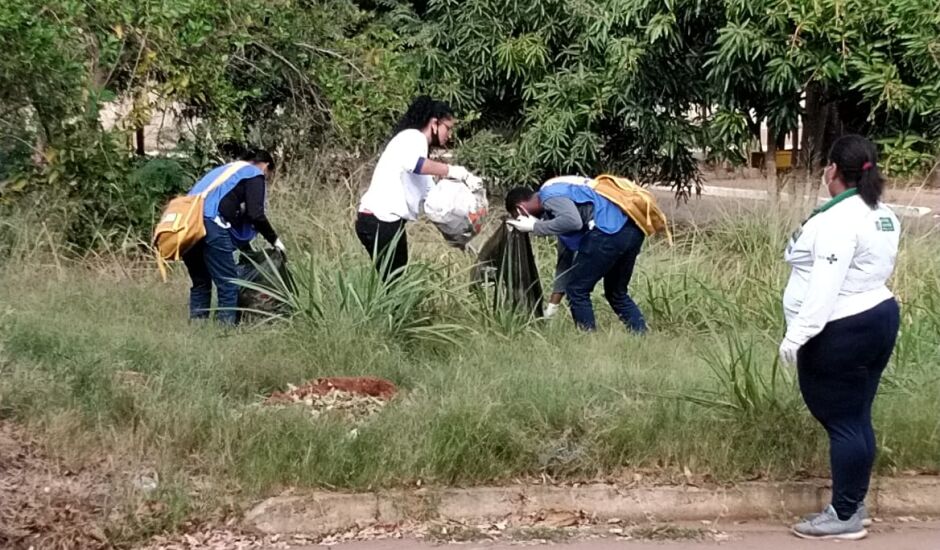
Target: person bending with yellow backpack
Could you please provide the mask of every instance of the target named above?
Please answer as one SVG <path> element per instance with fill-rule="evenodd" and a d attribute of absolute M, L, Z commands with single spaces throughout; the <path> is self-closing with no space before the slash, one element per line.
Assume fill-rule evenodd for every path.
<path fill-rule="evenodd" d="M 513 188 L 506 196 L 506 210 L 515 218 L 506 222 L 514 229 L 540 236 L 557 236 L 562 246 L 576 254 L 564 288 L 575 323 L 580 329 L 592 331 L 597 328 L 590 295 L 599 281 L 603 279 L 606 299 L 614 311 L 629 330 L 638 333 L 647 332 L 647 325 L 640 309 L 627 292 L 636 261 L 646 236 L 662 230 L 669 234 L 665 218 L 648 191 L 625 179 L 608 176 L 600 176 L 590 181 L 550 181 L 538 192 L 526 187 Z"/>
<path fill-rule="evenodd" d="M 190 296 L 190 320 L 209 318 L 213 282 L 217 293 L 217 319 L 221 324 L 233 325 L 238 322 L 238 287 L 234 281 L 238 277 L 234 253 L 249 242 L 259 233 L 279 251 L 284 252 L 285 248 L 266 216 L 265 209 L 266 179 L 275 169 L 275 162 L 271 154 L 265 151 L 256 151 L 243 156 L 241 160 L 218 167 L 207 174 L 192 187 L 187 196 L 201 198 L 205 237 L 189 246 L 181 255 L 192 281 Z"/>

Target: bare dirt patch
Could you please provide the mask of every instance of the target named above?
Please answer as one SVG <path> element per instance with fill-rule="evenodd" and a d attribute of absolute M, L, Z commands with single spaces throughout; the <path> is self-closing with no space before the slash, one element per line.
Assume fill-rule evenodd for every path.
<path fill-rule="evenodd" d="M 10 422 L 0 420 L 0 548 L 15 550 L 28 548 L 58 550 L 81 548 L 90 550 L 110 548 L 104 529 L 108 483 L 107 476 L 91 469 L 72 470 L 47 456 L 37 444 L 19 427 Z"/>
<path fill-rule="evenodd" d="M 377 414 L 399 391 L 394 384 L 387 380 L 371 377 L 332 377 L 330 378 L 320 378 L 299 386 L 289 386 L 286 392 L 275 392 L 265 399 L 264 404 L 277 406 L 292 405 L 302 405 L 309 409 L 312 416 L 318 417 L 324 414 L 337 414 L 350 420 L 358 420 Z"/>

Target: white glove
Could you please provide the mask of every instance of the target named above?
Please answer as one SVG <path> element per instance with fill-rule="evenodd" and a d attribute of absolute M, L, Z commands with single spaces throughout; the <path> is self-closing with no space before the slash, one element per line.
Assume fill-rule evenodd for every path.
<path fill-rule="evenodd" d="M 560 304 L 548 303 L 544 309 L 543 314 L 544 318 L 551 318 L 557 313 L 560 308 Z"/>
<path fill-rule="evenodd" d="M 507 224 L 512 227 L 521 232 L 526 233 L 533 231 L 538 218 L 530 215 L 521 215 L 513 220 L 508 220 Z"/>
<path fill-rule="evenodd" d="M 465 168 L 461 166 L 455 165 L 450 165 L 449 164 L 447 178 L 459 181 L 464 181 L 471 175 L 469 171 Z"/>
<path fill-rule="evenodd" d="M 779 349 L 779 356 L 781 361 L 785 364 L 793 366 L 797 366 L 797 358 L 798 352 L 801 347 L 800 345 L 795 343 L 790 340 L 785 338 L 781 343 Z"/>
<path fill-rule="evenodd" d="M 280 238 L 278 238 L 273 245 L 275 249 L 283 253 L 286 253 L 286 247 Z"/>
<path fill-rule="evenodd" d="M 468 187 L 470 191 L 475 192 L 479 191 L 483 189 L 483 180 L 479 177 L 469 173 L 464 183 Z"/>

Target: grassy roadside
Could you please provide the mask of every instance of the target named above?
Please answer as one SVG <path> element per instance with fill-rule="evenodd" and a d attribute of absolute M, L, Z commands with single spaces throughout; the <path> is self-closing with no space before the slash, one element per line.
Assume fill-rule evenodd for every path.
<path fill-rule="evenodd" d="M 306 312 L 293 321 L 225 332 L 213 326 L 190 326 L 185 322 L 186 275 L 179 269 L 168 286 L 158 282 L 155 273 L 104 265 L 43 266 L 37 261 L 7 264 L 0 277 L 0 415 L 28 425 L 60 453 L 82 460 L 114 454 L 129 467 L 154 467 L 167 487 L 164 497 L 180 510 L 169 522 L 216 491 L 258 496 L 290 485 L 353 489 L 423 483 L 474 485 L 540 475 L 569 480 L 613 476 L 635 469 L 652 469 L 667 477 L 689 472 L 719 480 L 789 477 L 826 471 L 825 439 L 801 404 L 790 372 L 772 368 L 782 324 L 779 301 L 786 273 L 780 257 L 790 223 L 766 212 L 730 216 L 707 228 L 684 228 L 671 249 L 659 240 L 647 244 L 631 289 L 654 330 L 647 338 L 626 335 L 598 294 L 599 334 L 577 334 L 566 316 L 535 325 L 494 311 L 464 287 L 469 258 L 447 249 L 429 227 L 412 227 L 413 256 L 418 259 L 406 293 L 390 296 L 376 289 L 364 254 L 350 229 L 349 196 L 345 193 L 309 194 L 278 202 L 275 220 L 293 220 L 283 231 L 291 247 Z M 940 247 L 928 239 L 906 236 L 894 287 L 904 302 L 902 336 L 876 408 L 881 472 L 940 468 L 940 384 L 935 368 L 940 350 Z M 403 395 L 351 435 L 352 425 L 329 417 L 313 420 L 302 411 L 258 407 L 261 396 L 288 384 L 330 375 L 371 375 L 389 378 L 403 389 Z M 538 243 L 543 277 L 550 278 L 553 259 L 551 242 Z M 413 304 L 407 317 L 400 314 L 402 303 Z"/>

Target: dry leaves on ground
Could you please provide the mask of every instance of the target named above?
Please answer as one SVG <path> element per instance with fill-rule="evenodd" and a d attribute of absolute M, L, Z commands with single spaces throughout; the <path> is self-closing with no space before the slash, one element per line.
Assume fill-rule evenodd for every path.
<path fill-rule="evenodd" d="M 34 441 L 27 437 L 22 429 L 9 422 L 0 421 L 0 523 L 0 548 L 9 549 L 39 548 L 52 550 L 80 548 L 86 550 L 109 548 L 103 528 L 107 481 L 103 474 L 90 471 L 70 471 L 45 455 Z"/>
<path fill-rule="evenodd" d="M 354 421 L 364 419 L 378 413 L 398 391 L 396 386 L 387 380 L 370 377 L 334 377 L 332 378 L 321 378 L 300 386 L 288 385 L 288 390 L 284 392 L 275 392 L 264 401 L 264 405 L 301 405 L 309 409 L 311 415 L 315 418 L 325 414 L 335 414 L 345 419 Z"/>

